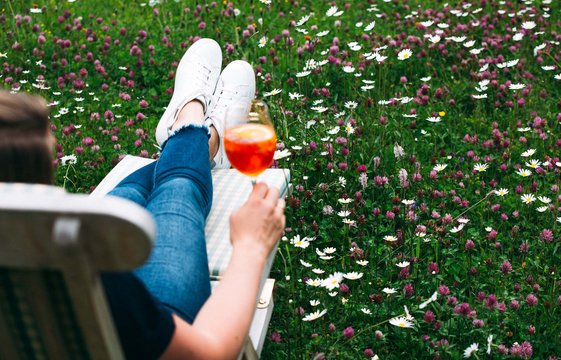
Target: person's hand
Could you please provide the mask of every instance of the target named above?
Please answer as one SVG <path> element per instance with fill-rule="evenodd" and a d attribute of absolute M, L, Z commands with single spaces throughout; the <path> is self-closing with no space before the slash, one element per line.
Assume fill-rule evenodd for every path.
<path fill-rule="evenodd" d="M 285 203 L 283 199 L 279 199 L 279 191 L 275 188 L 269 188 L 265 183 L 257 183 L 245 204 L 231 215 L 230 220 L 230 236 L 233 247 L 241 247 L 249 251 L 254 251 L 265 258 L 272 249 L 284 231 L 285 223 L 285 217 L 284 213 Z"/>

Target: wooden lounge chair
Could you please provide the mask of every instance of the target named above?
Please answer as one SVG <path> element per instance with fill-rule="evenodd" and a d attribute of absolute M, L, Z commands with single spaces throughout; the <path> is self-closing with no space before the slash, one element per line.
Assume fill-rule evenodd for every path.
<path fill-rule="evenodd" d="M 100 281 L 99 272 L 133 270 L 147 259 L 151 250 L 155 227 L 150 214 L 142 208 L 128 201 L 104 195 L 126 175 L 151 160 L 128 156 L 116 166 L 91 195 L 68 194 L 55 187 L 39 185 L 1 184 L 5 188 L 0 193 L 0 359 L 122 359 L 123 355 Z M 231 250 L 228 235 L 228 214 L 243 203 L 251 189 L 249 180 L 233 170 L 217 170 L 212 172 L 215 192 L 213 206 L 207 222 L 207 249 L 212 277 L 216 282 L 227 265 Z M 275 254 L 271 254 L 263 275 L 262 290 L 250 332 L 250 337 L 241 356 L 248 358 L 258 358 L 264 341 L 273 306 L 271 294 L 274 281 L 267 278 Z M 267 170 L 262 179 L 280 189 L 284 197 L 288 190 L 288 172 L 284 170 Z"/>

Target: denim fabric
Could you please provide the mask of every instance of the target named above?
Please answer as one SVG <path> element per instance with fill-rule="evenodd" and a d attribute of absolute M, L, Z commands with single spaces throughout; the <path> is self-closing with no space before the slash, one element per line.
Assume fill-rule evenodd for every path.
<path fill-rule="evenodd" d="M 208 128 L 189 125 L 172 134 L 164 144 L 160 158 L 156 161 L 136 171 L 123 180 L 110 194 L 130 200 L 146 208 L 154 217 L 157 228 L 154 248 L 148 261 L 135 272 L 155 297 L 172 311 L 191 324 L 210 293 L 210 282 L 204 230 L 205 221 L 212 205 L 212 179 L 210 169 L 208 142 L 209 135 Z"/>

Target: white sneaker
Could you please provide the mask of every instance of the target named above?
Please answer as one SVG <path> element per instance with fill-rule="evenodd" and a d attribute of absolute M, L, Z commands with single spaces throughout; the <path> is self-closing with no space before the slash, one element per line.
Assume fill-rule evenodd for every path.
<path fill-rule="evenodd" d="M 219 136 L 219 146 L 218 151 L 214 158 L 214 168 L 230 168 L 230 163 L 225 153 L 223 140 L 226 112 L 230 116 L 234 117 L 247 115 L 255 95 L 255 74 L 253 69 L 250 64 L 242 60 L 235 60 L 225 67 L 222 72 L 219 79 L 214 93 L 215 103 L 208 116 L 205 123 L 209 126 L 214 126 Z"/>
<path fill-rule="evenodd" d="M 203 105 L 205 116 L 213 104 L 213 96 L 220 73 L 222 62 L 222 54 L 221 49 L 217 42 L 211 39 L 200 39 L 190 46 L 182 58 L 177 68 L 175 76 L 175 83 L 173 95 L 167 107 L 158 124 L 156 131 L 156 139 L 158 144 L 161 145 L 167 140 L 170 134 L 172 126 L 177 118 L 178 113 L 183 107 L 187 103 L 195 99 L 200 101 Z"/>

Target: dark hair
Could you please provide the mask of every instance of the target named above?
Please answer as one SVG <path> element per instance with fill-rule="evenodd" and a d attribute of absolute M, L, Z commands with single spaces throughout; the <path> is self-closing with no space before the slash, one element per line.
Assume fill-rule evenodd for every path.
<path fill-rule="evenodd" d="M 53 184 L 53 160 L 50 139 L 48 112 L 45 102 L 42 98 L 24 94 L 12 94 L 0 89 L 0 182 L 15 182 Z"/>

